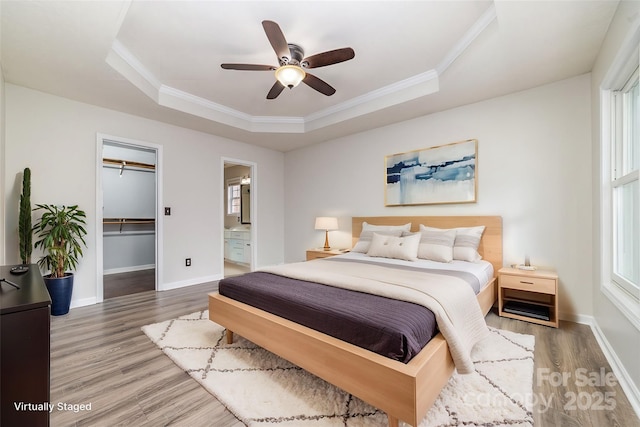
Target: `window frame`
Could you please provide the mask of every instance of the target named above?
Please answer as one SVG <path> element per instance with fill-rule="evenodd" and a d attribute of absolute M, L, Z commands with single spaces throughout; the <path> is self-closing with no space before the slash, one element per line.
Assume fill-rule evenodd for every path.
<path fill-rule="evenodd" d="M 625 124 L 619 114 L 624 108 L 621 94 L 632 89 L 638 79 L 638 71 L 640 64 L 640 26 L 636 26 L 624 42 L 600 86 L 601 128 L 600 140 L 601 160 L 600 189 L 600 207 L 601 267 L 600 288 L 602 292 L 631 322 L 640 331 L 640 286 L 615 273 L 615 262 L 617 244 L 615 235 L 617 214 L 614 193 L 615 189 L 638 180 L 640 174 L 638 170 L 622 172 L 622 160 L 625 156 L 623 139 Z M 636 132 L 640 131 L 637 117 L 634 124 Z M 640 231 L 636 230 L 635 238 L 640 239 Z M 640 254 L 633 254 L 638 258 L 636 262 L 640 263 Z M 640 197 L 640 192 L 635 197 Z M 638 138 L 637 134 L 633 137 Z"/>
<path fill-rule="evenodd" d="M 627 151 L 629 138 L 638 138 L 638 116 L 637 90 L 634 96 L 633 89 L 640 87 L 639 72 L 640 68 L 636 68 L 626 81 L 621 89 L 617 91 L 612 91 L 612 134 L 610 142 L 612 155 L 612 159 L 610 183 L 612 195 L 611 204 L 612 213 L 611 214 L 612 222 L 610 226 L 612 235 L 612 264 L 611 279 L 615 284 L 623 289 L 640 303 L 640 283 L 635 283 L 616 272 L 616 263 L 621 262 L 621 255 L 617 253 L 619 246 L 616 240 L 618 236 L 618 212 L 623 208 L 615 196 L 616 189 L 622 188 L 627 185 L 639 181 L 640 173 L 638 167 L 632 170 L 626 170 L 625 162 L 629 161 L 629 155 Z M 629 95 L 636 97 L 635 109 L 629 108 Z M 627 123 L 630 115 L 635 122 L 632 124 Z M 640 258 L 636 253 L 636 262 L 640 265 Z M 636 197 L 640 200 L 640 186 Z M 635 113 L 635 117 L 630 113 Z M 631 132 L 631 127 L 635 132 Z"/>
<path fill-rule="evenodd" d="M 239 217 L 241 212 L 240 210 L 241 204 L 241 179 L 239 178 L 228 179 L 226 184 L 227 202 L 227 207 L 226 211 L 228 216 L 235 216 Z M 233 210 L 234 206 L 236 206 L 238 210 Z M 237 192 L 237 196 L 234 196 L 234 192 Z M 235 200 L 238 203 L 234 203 Z"/>

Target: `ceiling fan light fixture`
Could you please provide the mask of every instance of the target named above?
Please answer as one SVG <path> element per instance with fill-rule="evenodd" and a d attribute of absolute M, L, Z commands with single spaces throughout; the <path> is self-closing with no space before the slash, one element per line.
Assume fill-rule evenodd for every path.
<path fill-rule="evenodd" d="M 266 35 L 278 59 L 279 68 L 270 65 L 252 64 L 224 63 L 220 66 L 226 70 L 261 71 L 275 71 L 276 80 L 267 94 L 266 99 L 271 100 L 277 98 L 286 87 L 293 88 L 303 82 L 312 89 L 327 96 L 333 95 L 337 90 L 311 73 L 308 73 L 304 70 L 328 66 L 353 59 L 355 54 L 352 48 L 348 47 L 322 52 L 305 58 L 304 51 L 301 46 L 287 42 L 278 24 L 272 21 L 264 20 L 262 25 Z"/>
<path fill-rule="evenodd" d="M 285 65 L 278 68 L 275 72 L 276 79 L 284 86 L 290 88 L 290 89 L 297 86 L 304 79 L 306 75 L 305 71 L 301 67 L 294 65 Z"/>

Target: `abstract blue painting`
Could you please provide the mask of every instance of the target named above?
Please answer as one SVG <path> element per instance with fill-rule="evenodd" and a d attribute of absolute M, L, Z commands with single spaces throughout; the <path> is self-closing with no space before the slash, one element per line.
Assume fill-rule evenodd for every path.
<path fill-rule="evenodd" d="M 385 206 L 454 203 L 470 203 L 476 201 L 477 187 L 477 139 L 470 140 L 403 153 L 385 156 L 386 175 L 385 200 Z"/>

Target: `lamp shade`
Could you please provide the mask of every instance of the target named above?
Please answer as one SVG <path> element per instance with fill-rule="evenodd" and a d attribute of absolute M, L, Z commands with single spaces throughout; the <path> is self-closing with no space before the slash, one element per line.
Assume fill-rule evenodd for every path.
<path fill-rule="evenodd" d="M 293 65 L 286 65 L 278 68 L 275 72 L 276 77 L 279 82 L 284 86 L 290 88 L 296 87 L 306 76 L 305 71 L 301 67 Z"/>
<path fill-rule="evenodd" d="M 316 217 L 315 225 L 315 229 L 320 230 L 337 230 L 338 228 L 338 221 L 336 217 Z"/>

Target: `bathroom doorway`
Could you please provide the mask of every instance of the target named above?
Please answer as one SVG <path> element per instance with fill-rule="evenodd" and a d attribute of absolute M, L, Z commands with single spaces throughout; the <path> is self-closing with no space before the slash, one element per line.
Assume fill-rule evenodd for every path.
<path fill-rule="evenodd" d="M 255 226 L 256 210 L 255 197 L 256 181 L 255 164 L 233 159 L 223 159 L 223 250 L 223 275 L 226 277 L 243 274 L 252 270 L 255 260 Z"/>

